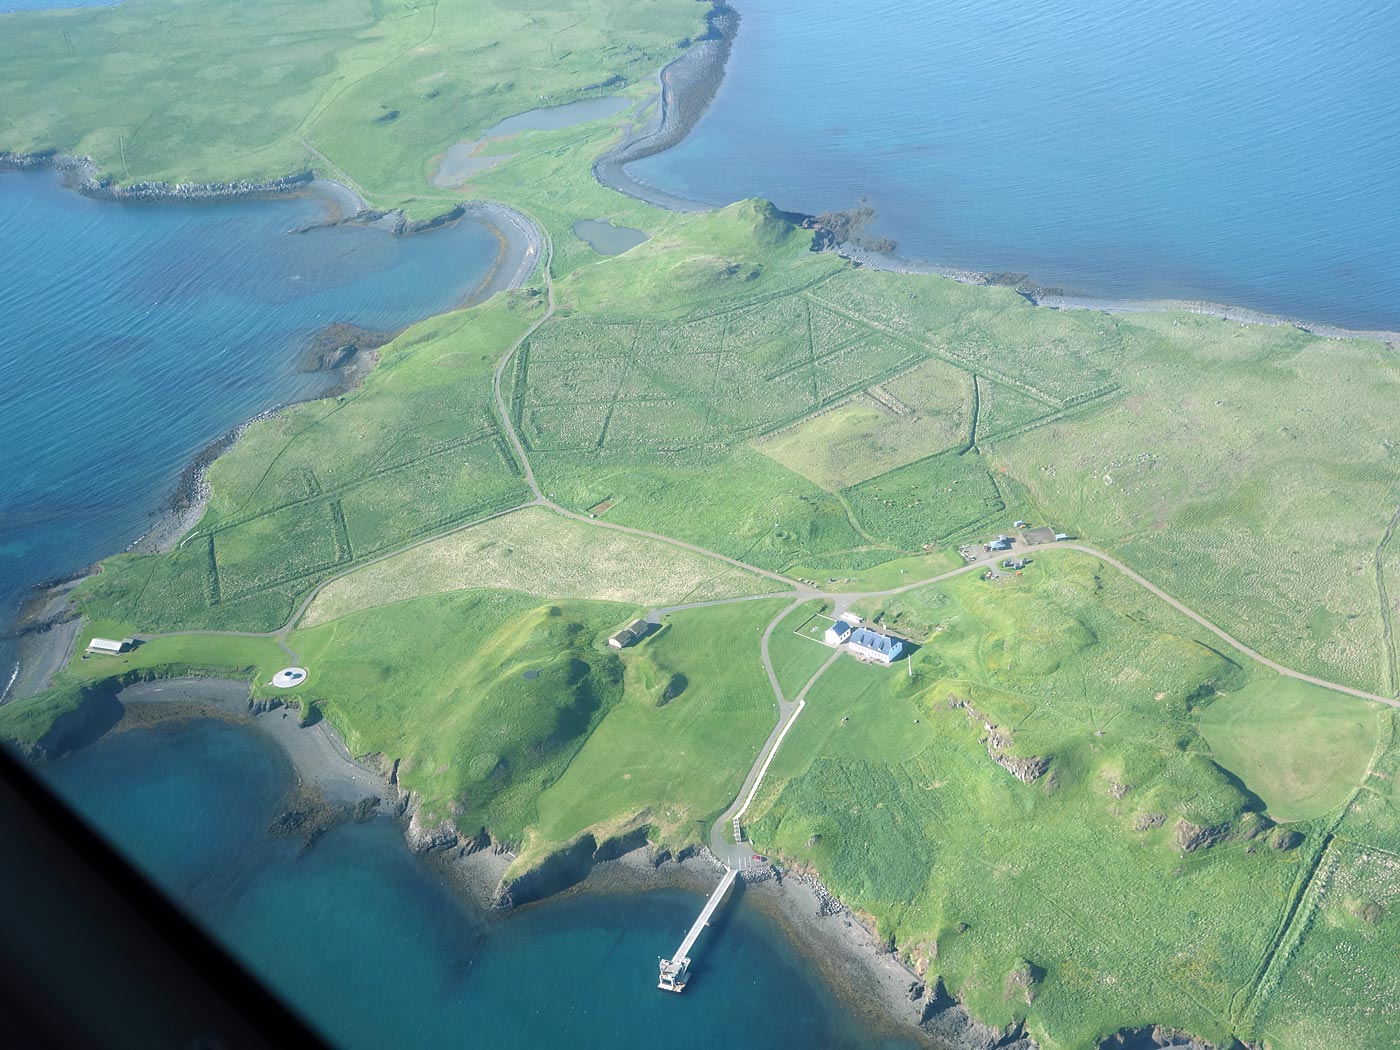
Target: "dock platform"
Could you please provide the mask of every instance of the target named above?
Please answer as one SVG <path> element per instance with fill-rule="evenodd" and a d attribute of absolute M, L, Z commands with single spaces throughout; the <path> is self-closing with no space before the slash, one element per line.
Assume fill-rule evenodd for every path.
<path fill-rule="evenodd" d="M 679 993 L 686 987 L 691 960 L 689 954 L 701 932 L 708 924 L 737 877 L 738 869 L 727 867 L 726 872 L 682 942 L 671 958 L 661 958 L 658 989 Z"/>

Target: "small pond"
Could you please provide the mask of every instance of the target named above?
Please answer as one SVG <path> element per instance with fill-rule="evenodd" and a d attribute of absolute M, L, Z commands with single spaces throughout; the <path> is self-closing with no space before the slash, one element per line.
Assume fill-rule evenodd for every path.
<path fill-rule="evenodd" d="M 580 220 L 571 226 L 575 234 L 587 243 L 596 251 L 604 255 L 617 255 L 650 239 L 643 231 L 623 226 L 616 226 L 605 220 Z"/>
<path fill-rule="evenodd" d="M 628 99 L 615 96 L 604 96 L 551 107 L 538 108 L 505 119 L 481 133 L 481 138 L 497 138 L 535 130 L 549 131 L 562 129 L 612 116 L 620 112 L 631 104 Z"/>

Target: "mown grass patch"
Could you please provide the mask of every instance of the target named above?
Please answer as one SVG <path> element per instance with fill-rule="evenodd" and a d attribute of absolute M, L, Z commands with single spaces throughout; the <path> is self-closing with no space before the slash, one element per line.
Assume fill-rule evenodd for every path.
<path fill-rule="evenodd" d="M 856 484 L 941 450 L 960 447 L 970 440 L 970 412 L 971 376 L 938 361 L 926 361 L 915 369 L 754 442 L 755 448 L 831 492 Z"/>
<path fill-rule="evenodd" d="M 1255 682 L 1234 693 L 1214 699 L 1201 715 L 1200 730 L 1217 760 L 1267 803 L 1269 816 L 1278 821 L 1299 821 L 1319 817 L 1345 803 L 1365 777 L 1378 739 L 1375 705 L 1290 679 L 1277 678 Z"/>
<path fill-rule="evenodd" d="M 360 610 L 434 593 L 490 587 L 514 590 L 549 598 L 586 598 L 652 607 L 770 592 L 781 585 L 730 565 L 661 542 L 579 522 L 543 508 L 529 507 L 432 541 L 361 569 L 327 584 L 308 608 L 302 623 L 311 627 Z"/>
<path fill-rule="evenodd" d="M 250 678 L 250 685 L 267 684 L 275 672 L 288 664 L 290 659 L 273 638 L 194 634 L 151 639 L 122 654 L 79 657 L 71 661 L 56 677 L 57 682 L 90 682 L 113 676 L 175 666 L 189 668 L 191 673 Z M 75 650 L 80 655 L 92 637 L 122 638 L 125 633 L 123 625 L 100 621 L 84 623 Z"/>
<path fill-rule="evenodd" d="M 833 622 L 824 613 L 829 609 L 825 602 L 815 601 L 802 604 L 777 624 L 770 639 L 769 654 L 780 685 L 787 699 L 792 700 L 831 655 L 832 651 L 822 640 L 825 631 Z"/>

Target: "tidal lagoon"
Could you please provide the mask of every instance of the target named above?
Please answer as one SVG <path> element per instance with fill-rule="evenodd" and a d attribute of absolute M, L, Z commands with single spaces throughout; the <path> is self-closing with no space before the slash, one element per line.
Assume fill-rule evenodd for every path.
<path fill-rule="evenodd" d="M 288 233 L 321 219 L 326 205 L 312 198 L 191 204 L 119 204 L 89 199 L 65 188 L 56 172 L 0 173 L 0 375 L 0 443 L 7 455 L 6 484 L 0 494 L 0 618 L 7 626 L 25 590 L 121 550 L 151 527 L 188 464 L 203 447 L 262 411 L 323 393 L 336 379 L 301 369 L 303 350 L 320 330 L 339 321 L 386 333 L 452 308 L 482 282 L 497 261 L 499 238 L 482 224 L 469 220 L 423 235 L 399 238 L 377 229 L 349 226 Z M 0 651 L 0 690 L 10 679 L 14 659 Z"/>

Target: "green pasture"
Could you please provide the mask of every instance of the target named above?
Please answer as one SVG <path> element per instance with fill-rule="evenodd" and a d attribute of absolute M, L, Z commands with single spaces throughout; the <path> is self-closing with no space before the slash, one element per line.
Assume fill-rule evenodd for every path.
<path fill-rule="evenodd" d="M 662 451 L 639 449 L 531 453 L 531 460 L 547 495 L 569 509 L 583 514 L 602 500 L 615 500 L 605 520 L 681 539 L 775 572 L 796 560 L 813 560 L 834 551 L 847 552 L 865 545 L 838 499 L 744 445 L 720 445 Z M 882 561 L 895 553 L 886 549 L 873 555 Z"/>
<path fill-rule="evenodd" d="M 518 844 L 536 820 L 539 793 L 557 778 L 623 694 L 623 665 L 615 654 L 597 642 L 629 610 L 609 603 L 567 602 L 540 604 L 539 598 L 508 591 L 467 591 L 428 597 L 342 617 L 329 624 L 293 632 L 290 643 L 313 674 L 298 692 L 301 702 L 318 704 L 356 755 L 378 754 L 399 762 L 399 783 L 421 795 L 425 817 L 451 819 L 468 834 L 487 826 L 495 839 Z"/>
<path fill-rule="evenodd" d="M 415 325 L 381 351 L 381 362 L 361 388 L 339 398 L 296 405 L 251 424 L 233 450 L 213 463 L 208 476 L 212 495 L 203 518 L 169 555 L 120 555 L 103 562 L 103 573 L 83 583 L 75 595 L 86 616 L 123 622 L 143 633 L 193 628 L 268 631 L 284 625 L 302 597 L 319 582 L 377 554 L 523 502 L 529 496 L 514 458 L 508 453 L 491 412 L 491 374 L 498 349 L 522 332 L 539 307 L 526 296 L 511 294 L 471 310 L 449 314 Z"/>
<path fill-rule="evenodd" d="M 567 842 L 587 828 L 607 830 L 635 822 L 648 822 L 667 843 L 703 841 L 713 820 L 731 802 L 777 718 L 776 704 L 758 653 L 763 628 L 784 606 L 778 600 L 685 611 L 669 616 L 661 630 L 621 656 L 626 668 L 624 698 L 610 709 L 561 777 L 539 795 L 536 839 L 522 863 L 542 858 L 549 845 Z"/>
<path fill-rule="evenodd" d="M 959 446 L 970 438 L 971 377 L 939 361 L 925 361 L 910 372 L 882 384 L 755 442 L 756 448 L 832 492 L 853 485 L 927 455 Z"/>
<path fill-rule="evenodd" d="M 1200 732 L 1221 765 L 1230 770 L 1267 803 L 1269 815 L 1276 821 L 1309 820 L 1336 809 L 1350 798 L 1367 773 L 1377 741 L 1377 715 L 1373 704 L 1282 677 L 1254 682 L 1239 691 L 1214 700 L 1201 715 Z"/>
<path fill-rule="evenodd" d="M 273 178 L 313 167 L 335 177 L 344 171 L 377 206 L 404 206 L 421 216 L 445 211 L 461 193 L 431 187 L 435 156 L 503 119 L 528 110 L 621 91 L 650 80 L 682 41 L 703 31 L 703 9 L 694 4 L 594 5 L 571 0 L 530 11 L 493 0 L 463 6 L 333 0 L 316 7 L 314 25 L 308 25 L 306 5 L 278 0 L 255 0 L 232 9 L 217 0 L 130 0 L 116 7 L 7 14 L 0 52 L 6 74 L 6 115 L 0 123 L 0 149 L 56 149 L 90 157 L 117 180 L 217 181 Z"/>
<path fill-rule="evenodd" d="M 906 553 L 917 551 L 927 545 L 943 546 L 978 533 L 995 533 L 1008 518 L 1014 519 L 1026 510 L 1008 501 L 985 459 L 977 454 L 941 453 L 878 476 L 844 492 L 855 517 L 875 537 Z"/>
<path fill-rule="evenodd" d="M 1074 527 L 1078 534 L 1113 550 L 1149 578 L 1256 649 L 1296 669 L 1361 688 L 1393 692 L 1382 638 L 1384 619 L 1376 588 L 1378 549 L 1394 509 L 1394 485 L 1400 465 L 1387 416 L 1400 388 L 1400 366 L 1365 341 L 1319 341 L 1290 327 L 1251 326 L 1188 315 L 1127 314 L 1114 325 L 1133 362 L 1121 395 L 994 445 L 989 458 L 1025 483 L 1034 501 Z"/>
<path fill-rule="evenodd" d="M 820 601 L 803 603 L 777 624 L 770 638 L 769 651 L 774 670 L 786 699 L 793 701 L 801 690 L 832 654 L 832 650 L 822 642 L 823 633 L 832 622 L 826 614 L 830 609 Z"/>
<path fill-rule="evenodd" d="M 1283 957 L 1265 977 L 1256 1015 L 1251 1017 L 1251 1035 L 1277 1050 L 1311 1050 L 1322 1047 L 1354 1047 L 1360 1050 L 1381 1050 L 1395 1045 L 1395 1033 L 1400 1030 L 1400 968 L 1396 964 L 1396 944 L 1400 942 L 1400 860 L 1392 853 L 1339 839 L 1328 848 L 1300 904 L 1300 912 L 1279 950 Z"/>
<path fill-rule="evenodd" d="M 1229 1031 L 1228 1001 L 1266 951 L 1297 869 L 1296 852 L 1251 847 L 1259 802 L 1236 787 L 1194 728 L 1193 710 L 1218 688 L 1238 688 L 1258 673 L 1212 651 L 1191 623 L 1088 556 L 1062 551 L 1042 555 L 1038 573 L 997 588 L 970 575 L 883 601 L 886 620 L 900 617 L 902 604 L 936 611 L 943 628 L 913 656 L 912 674 L 841 659 L 820 679 L 772 767 L 756 806 L 750 833 L 759 847 L 816 867 L 844 899 L 874 916 L 882 936 L 893 936 L 907 958 L 941 975 L 986 1020 L 1004 1023 L 1019 1015 L 1053 1045 L 1078 1046 L 1144 1012 L 1207 1037 Z M 1051 755 L 1048 774 L 1022 785 L 987 754 L 988 722 L 1006 734 L 1011 756 Z M 1183 856 L 1172 837 L 1180 819 L 1236 826 L 1239 839 Z M 1004 978 L 1022 958 L 1048 973 L 1031 1007 L 1003 998 Z M 1136 831 L 1140 816 L 1160 812 L 1158 826 Z"/>

